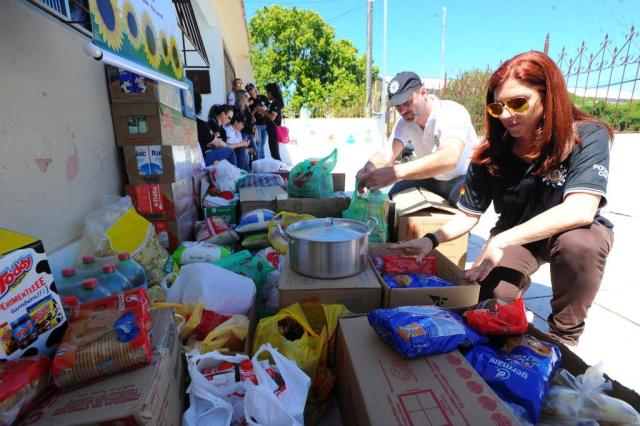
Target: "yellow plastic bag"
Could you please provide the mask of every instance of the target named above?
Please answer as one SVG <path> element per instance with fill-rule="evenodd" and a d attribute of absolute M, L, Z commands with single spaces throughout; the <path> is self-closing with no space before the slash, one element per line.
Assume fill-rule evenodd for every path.
<path fill-rule="evenodd" d="M 314 219 L 314 216 L 306 214 L 300 214 L 283 211 L 280 212 L 269 221 L 268 228 L 268 240 L 273 248 L 280 253 L 286 254 L 288 250 L 288 242 L 278 233 L 277 224 L 279 224 L 283 229 L 292 224 L 304 220 Z"/>
<path fill-rule="evenodd" d="M 329 305 L 324 305 L 316 303 L 308 303 L 300 304 L 296 303 L 283 309 L 273 316 L 264 318 L 258 323 L 252 350 L 252 354 L 256 352 L 261 345 L 269 343 L 287 358 L 295 362 L 312 379 L 311 388 L 305 412 L 305 424 L 315 424 L 320 420 L 330 405 L 332 391 L 335 380 L 335 375 L 333 371 L 333 361 L 335 357 L 335 333 L 339 318 L 350 313 L 344 305 L 335 304 Z"/>
<path fill-rule="evenodd" d="M 229 319 L 221 324 L 213 330 L 201 341 L 190 340 L 187 346 L 189 350 L 192 345 L 194 349 L 198 349 L 202 353 L 206 353 L 215 350 L 222 352 L 239 352 L 244 350 L 244 342 L 248 334 L 249 326 L 249 318 L 244 315 L 234 315 Z"/>

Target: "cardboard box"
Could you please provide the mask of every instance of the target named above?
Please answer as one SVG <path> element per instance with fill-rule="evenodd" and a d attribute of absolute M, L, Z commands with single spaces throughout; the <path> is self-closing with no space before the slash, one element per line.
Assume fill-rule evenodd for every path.
<path fill-rule="evenodd" d="M 156 102 L 154 103 L 134 103 L 112 104 L 111 109 L 117 146 L 121 147 L 128 146 L 153 145 L 180 145 L 191 144 L 194 139 L 191 133 L 185 141 L 185 132 L 187 127 L 191 130 L 190 126 L 186 126 L 184 118 L 179 110 L 175 110 L 165 105 Z"/>
<path fill-rule="evenodd" d="M 343 304 L 351 311 L 355 313 L 366 313 L 381 307 L 381 287 L 370 263 L 366 269 L 359 274 L 349 277 L 338 279 L 323 279 L 308 277 L 297 273 L 290 268 L 288 255 L 283 264 L 279 285 L 279 307 L 283 308 L 297 302 L 317 297 L 320 303 L 329 304 Z"/>
<path fill-rule="evenodd" d="M 152 310 L 152 329 L 153 359 L 151 364 L 141 368 L 115 375 L 93 384 L 65 393 L 57 393 L 29 412 L 22 424 L 37 425 L 64 425 L 68 426 L 81 425 L 146 425 L 165 425 L 180 426 L 183 411 L 184 389 L 180 343 L 176 331 L 173 312 L 171 309 Z"/>
<path fill-rule="evenodd" d="M 197 148 L 198 152 L 202 155 L 202 151 L 197 138 L 197 124 L 196 120 L 188 117 L 183 117 L 182 120 L 183 132 L 184 140 L 184 144 L 192 148 Z"/>
<path fill-rule="evenodd" d="M 153 80 L 126 70 L 107 65 L 106 67 L 109 92 L 112 103 L 125 103 L 158 102 L 179 111 L 182 109 L 181 96 L 181 90 L 173 85 Z"/>
<path fill-rule="evenodd" d="M 232 224 L 234 225 L 238 223 L 238 203 L 239 202 L 235 201 L 230 204 L 231 205 L 225 206 L 207 207 L 203 209 L 203 213 L 205 218 L 212 217 L 222 217 L 228 224 Z"/>
<path fill-rule="evenodd" d="M 239 192 L 240 198 L 240 213 L 241 215 L 253 210 L 262 208 L 271 210 L 275 212 L 277 210 L 276 197 L 286 197 L 287 193 L 284 189 L 278 186 L 271 186 L 269 187 L 256 187 L 240 188 Z"/>
<path fill-rule="evenodd" d="M 195 149 L 182 145 L 162 146 L 158 145 L 127 146 L 123 148 L 125 167 L 130 184 L 155 183 L 170 183 L 189 178 L 199 173 L 199 165 L 198 158 L 202 157 L 199 147 Z"/>
<path fill-rule="evenodd" d="M 499 425 L 520 425 L 505 405 L 457 350 L 449 353 L 410 360 L 402 358 L 386 345 L 370 326 L 366 316 L 340 318 L 337 348 L 337 395 L 344 425 Z"/>
<path fill-rule="evenodd" d="M 332 173 L 333 185 L 333 191 L 345 191 L 346 181 L 346 177 L 345 173 Z M 275 172 L 275 173 L 280 175 L 284 180 L 286 185 L 290 173 L 291 172 L 286 170 Z"/>
<path fill-rule="evenodd" d="M 405 241 L 421 237 L 428 232 L 434 232 L 439 229 L 459 212 L 448 204 L 444 199 L 424 189 L 415 188 L 402 191 L 394 196 L 395 210 L 395 232 L 396 238 L 391 241 Z M 438 250 L 455 264 L 464 269 L 466 260 L 468 237 L 468 233 L 456 239 L 439 245 Z"/>
<path fill-rule="evenodd" d="M 277 212 L 284 211 L 302 214 L 309 214 L 319 218 L 324 217 L 342 217 L 342 212 L 348 208 L 351 200 L 345 193 L 336 193 L 336 197 L 326 198 L 278 198 L 276 202 Z"/>
<path fill-rule="evenodd" d="M 149 220 L 153 225 L 160 242 L 160 244 L 171 252 L 175 250 L 182 241 L 193 241 L 193 231 L 194 225 L 197 219 L 197 212 L 195 207 L 186 211 L 174 220 Z"/>
<path fill-rule="evenodd" d="M 57 293 L 50 267 L 42 242 L 37 238 L 5 229 L 0 229 L 0 361 L 17 359 L 23 356 L 44 355 L 52 354 L 63 336 L 66 325 L 66 320 L 60 299 Z"/>
<path fill-rule="evenodd" d="M 134 206 L 139 214 L 150 219 L 174 219 L 179 216 L 187 210 L 196 208 L 195 197 L 193 190 L 193 182 L 191 178 L 187 178 L 173 183 L 161 184 L 147 184 L 125 185 L 125 193 L 131 197 Z"/>
<path fill-rule="evenodd" d="M 456 285 L 452 287 L 414 288 L 390 288 L 384 281 L 378 272 L 374 267 L 374 272 L 379 280 L 383 290 L 383 307 L 392 307 L 416 305 L 434 305 L 453 308 L 467 307 L 478 303 L 480 286 L 476 283 L 464 280 L 464 272 L 449 259 L 442 254 L 438 248 L 428 255 L 436 257 L 436 271 L 438 276 Z M 391 250 L 384 244 L 369 244 L 369 255 L 402 254 L 397 251 Z"/>

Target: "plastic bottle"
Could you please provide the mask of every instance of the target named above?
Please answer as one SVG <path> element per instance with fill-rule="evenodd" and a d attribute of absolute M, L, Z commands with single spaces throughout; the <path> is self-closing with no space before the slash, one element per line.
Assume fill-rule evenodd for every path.
<path fill-rule="evenodd" d="M 100 273 L 100 267 L 96 260 L 94 256 L 87 255 L 82 257 L 82 263 L 79 267 L 77 272 L 79 277 L 83 279 L 92 278 L 97 278 Z"/>
<path fill-rule="evenodd" d="M 61 272 L 62 278 L 57 288 L 59 294 L 61 298 L 74 295 L 80 290 L 83 278 L 78 275 L 75 268 L 70 267 L 68 268 L 63 268 Z"/>
<path fill-rule="evenodd" d="M 99 275 L 98 282 L 101 288 L 106 291 L 107 295 L 112 295 L 122 293 L 125 291 L 132 289 L 132 287 L 128 280 L 121 273 L 117 272 L 115 264 L 106 264 L 102 266 L 102 274 Z"/>
<path fill-rule="evenodd" d="M 104 298 L 109 296 L 108 292 L 103 288 L 98 285 L 97 279 L 93 278 L 89 278 L 82 281 L 82 286 L 77 295 L 78 299 L 81 304 Z"/>
<path fill-rule="evenodd" d="M 133 288 L 147 288 L 146 274 L 144 268 L 135 261 L 136 260 L 131 259 L 129 253 L 121 253 L 117 256 L 119 260 L 116 266 L 117 270 L 129 281 Z"/>

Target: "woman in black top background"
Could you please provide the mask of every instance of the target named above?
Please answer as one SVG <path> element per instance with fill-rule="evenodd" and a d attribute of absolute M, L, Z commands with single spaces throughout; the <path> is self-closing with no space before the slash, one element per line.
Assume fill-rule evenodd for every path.
<path fill-rule="evenodd" d="M 269 109 L 266 116 L 268 120 L 267 124 L 268 140 L 270 150 L 272 158 L 279 160 L 281 160 L 277 137 L 276 126 L 282 125 L 282 110 L 284 107 L 284 103 L 281 91 L 277 83 L 268 83 L 265 88 L 267 97 L 270 101 Z"/>

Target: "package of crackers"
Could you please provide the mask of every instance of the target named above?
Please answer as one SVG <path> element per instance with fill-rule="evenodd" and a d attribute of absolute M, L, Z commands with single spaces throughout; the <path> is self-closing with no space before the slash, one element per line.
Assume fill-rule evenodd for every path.
<path fill-rule="evenodd" d="M 27 357 L 4 363 L 0 363 L 0 425 L 11 425 L 19 415 L 27 411 L 29 408 L 45 391 L 49 382 L 50 372 L 50 361 L 47 357 L 41 356 Z"/>
<path fill-rule="evenodd" d="M 151 322 L 148 299 L 142 288 L 79 305 L 71 318 L 69 326 L 52 362 L 52 374 L 55 385 L 64 390 L 81 386 L 124 371 L 140 367 L 150 363 L 152 359 L 152 348 L 149 333 Z"/>

